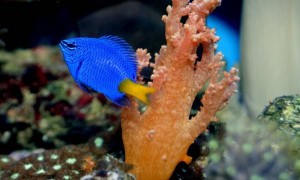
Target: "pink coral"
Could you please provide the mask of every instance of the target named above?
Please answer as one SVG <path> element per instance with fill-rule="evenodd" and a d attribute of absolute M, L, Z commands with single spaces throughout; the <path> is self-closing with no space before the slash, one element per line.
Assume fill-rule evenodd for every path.
<path fill-rule="evenodd" d="M 168 179 L 172 173 L 177 164 L 181 161 L 188 163 L 192 160 L 186 154 L 190 145 L 200 133 L 204 132 L 210 122 L 216 120 L 215 116 L 216 112 L 223 108 L 232 94 L 236 91 L 236 83 L 239 79 L 237 76 L 237 69 L 233 68 L 229 72 L 225 72 L 223 77 L 220 79 L 220 70 L 224 65 L 222 53 L 215 54 L 215 44 L 219 39 L 215 34 L 215 30 L 205 27 L 206 17 L 222 2 L 219 0 L 195 0 L 189 4 L 189 0 L 173 0 L 173 6 L 167 6 L 168 15 L 161 18 L 166 23 L 166 35 L 167 45 L 162 46 L 159 54 L 155 54 L 155 63 L 149 63 L 150 57 L 146 50 L 137 49 L 137 55 L 139 62 L 139 72 L 141 68 L 149 65 L 154 68 L 153 75 L 151 76 L 152 82 L 147 85 L 156 88 L 156 92 L 151 96 L 151 101 L 144 114 L 138 111 L 137 102 L 132 98 L 132 105 L 122 109 L 122 122 L 123 138 L 126 156 L 126 163 L 133 165 L 132 173 L 136 175 L 137 179 L 147 180 L 148 179 Z M 203 105 L 196 115 L 190 121 L 189 118 L 192 104 L 197 94 L 204 86 L 208 81 L 208 86 L 201 101 Z M 197 56 L 196 52 L 199 45 L 203 47 L 203 53 L 201 59 Z M 181 20 L 185 16 L 189 17 L 183 25 Z"/>

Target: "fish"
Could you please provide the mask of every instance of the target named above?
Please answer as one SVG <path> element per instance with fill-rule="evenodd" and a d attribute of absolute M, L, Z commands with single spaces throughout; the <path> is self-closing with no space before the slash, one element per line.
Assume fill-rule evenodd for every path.
<path fill-rule="evenodd" d="M 63 55 L 64 60 L 68 68 L 71 75 L 80 88 L 89 93 L 94 92 L 102 93 L 108 99 L 115 104 L 122 107 L 130 105 L 129 95 L 136 97 L 145 104 L 149 104 L 149 99 L 148 95 L 155 92 L 155 88 L 142 85 L 137 83 L 137 65 L 138 63 L 134 52 L 131 46 L 123 39 L 117 36 L 103 36 L 98 38 L 84 37 L 77 37 L 63 40 L 58 44 Z"/>

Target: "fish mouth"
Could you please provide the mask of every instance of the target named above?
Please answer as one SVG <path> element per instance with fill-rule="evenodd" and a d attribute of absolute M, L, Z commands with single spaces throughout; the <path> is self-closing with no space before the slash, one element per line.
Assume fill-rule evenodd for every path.
<path fill-rule="evenodd" d="M 69 44 L 65 41 L 67 40 L 62 40 L 59 44 L 60 47 L 64 49 L 67 49 L 68 45 Z"/>
<path fill-rule="evenodd" d="M 75 50 L 77 47 L 76 43 L 75 42 L 71 42 L 67 40 L 62 40 L 59 44 L 59 46 L 63 49 L 71 50 Z"/>

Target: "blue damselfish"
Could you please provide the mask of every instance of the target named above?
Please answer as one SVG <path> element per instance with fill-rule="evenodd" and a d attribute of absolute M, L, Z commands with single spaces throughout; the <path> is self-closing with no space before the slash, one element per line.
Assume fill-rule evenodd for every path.
<path fill-rule="evenodd" d="M 84 37 L 67 39 L 68 40 L 62 40 L 59 45 L 64 57 L 66 63 L 73 78 L 82 89 L 87 92 L 94 91 L 102 93 L 114 103 L 120 106 L 127 106 L 130 102 L 126 94 L 129 94 L 136 97 L 146 104 L 148 104 L 147 94 L 155 92 L 154 88 L 144 86 L 136 83 L 137 73 L 137 62 L 134 51 L 127 42 L 120 38 L 115 36 L 105 36 L 98 38 L 88 38 Z"/>

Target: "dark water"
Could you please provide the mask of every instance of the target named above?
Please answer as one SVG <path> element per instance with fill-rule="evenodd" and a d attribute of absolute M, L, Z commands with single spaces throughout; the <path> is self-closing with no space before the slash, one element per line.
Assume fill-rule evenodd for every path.
<path fill-rule="evenodd" d="M 77 1 L 55 0 L 36 1 L 8 0 L 0 0 L 0 29 L 5 28 L 8 32 L 0 34 L 0 38 L 6 43 L 5 49 L 10 50 L 17 48 L 31 48 L 41 44 L 48 45 L 57 45 L 60 40 L 72 36 L 100 36 L 106 34 L 118 35 L 129 41 L 135 48 L 140 47 L 146 48 L 153 52 L 157 52 L 164 41 L 164 26 L 161 20 L 161 16 L 166 13 L 165 9 L 167 5 L 171 4 L 171 0 L 156 0 L 152 1 L 142 0 L 134 1 L 112 0 L 81 0 Z M 231 25 L 235 29 L 239 32 L 241 8 L 241 0 L 224 0 L 221 7 L 217 8 L 213 14 Z"/>

